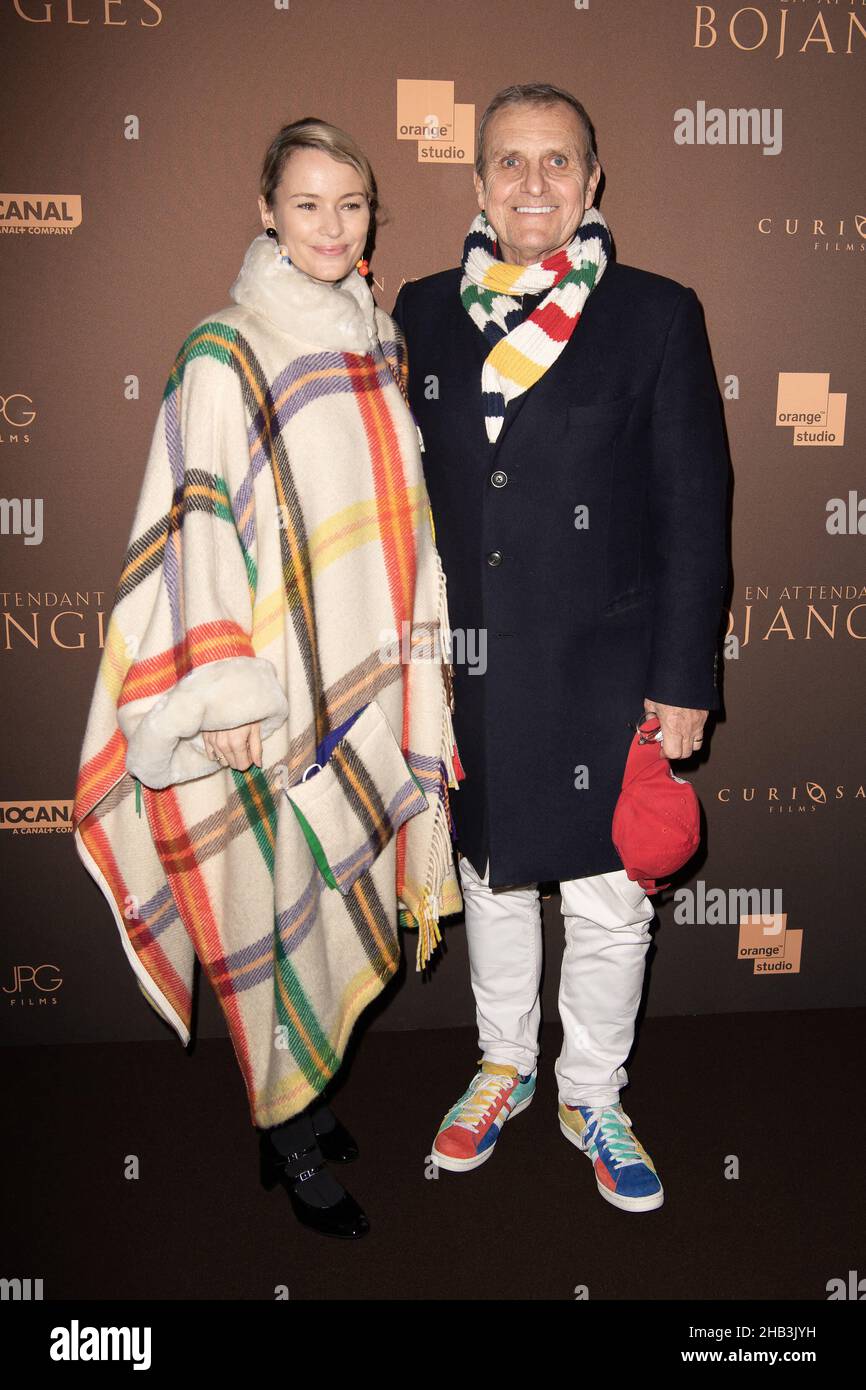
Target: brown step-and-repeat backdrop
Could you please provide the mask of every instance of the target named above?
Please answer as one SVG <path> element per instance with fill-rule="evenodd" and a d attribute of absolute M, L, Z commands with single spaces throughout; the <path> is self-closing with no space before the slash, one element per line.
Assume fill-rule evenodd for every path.
<path fill-rule="evenodd" d="M 167 370 L 193 323 L 223 306 L 247 244 L 258 231 L 257 182 L 263 151 L 281 123 L 314 113 L 352 131 L 372 157 L 386 213 L 373 262 L 377 300 L 390 311 L 401 282 L 456 264 L 475 205 L 471 175 L 478 118 L 493 93 L 511 82 L 550 81 L 574 91 L 595 120 L 605 177 L 601 201 L 620 259 L 694 286 L 703 304 L 725 409 L 734 471 L 733 576 L 725 667 L 725 712 L 692 776 L 706 812 L 706 848 L 660 905 L 647 1002 L 651 1015 L 849 1006 L 863 1003 L 866 764 L 862 718 L 866 645 L 866 488 L 862 325 L 866 252 L 862 99 L 866 54 L 866 1 L 844 0 L 696 4 L 689 0 L 435 0 L 0 0 L 3 153 L 0 228 L 4 322 L 0 355 L 2 705 L 0 1016 L 8 1043 L 172 1037 L 136 988 L 107 905 L 73 850 L 71 811 L 79 749 L 111 603 Z M 427 982 L 409 970 L 378 1011 L 374 1027 L 402 1029 L 473 1022 L 462 926 L 447 929 L 447 953 Z M 554 1017 L 561 930 L 556 897 L 546 902 L 546 1017 Z M 204 985 L 198 1035 L 224 1033 L 218 1007 Z"/>

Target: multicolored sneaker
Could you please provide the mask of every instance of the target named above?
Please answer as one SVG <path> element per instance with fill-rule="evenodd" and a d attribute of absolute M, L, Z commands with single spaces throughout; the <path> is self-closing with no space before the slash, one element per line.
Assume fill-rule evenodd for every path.
<path fill-rule="evenodd" d="M 632 1131 L 630 1118 L 623 1110 L 621 1104 L 604 1107 L 577 1106 L 573 1108 L 559 1102 L 559 1127 L 566 1138 L 588 1156 L 593 1164 L 599 1192 L 607 1201 L 624 1210 L 643 1211 L 660 1207 L 664 1200 L 663 1188 L 651 1159 Z"/>
<path fill-rule="evenodd" d="M 504 1123 L 532 1103 L 536 1083 L 536 1072 L 521 1077 L 514 1066 L 483 1062 L 466 1091 L 443 1119 L 433 1144 L 431 1158 L 438 1167 L 454 1171 L 464 1171 L 479 1165 L 489 1159 Z"/>

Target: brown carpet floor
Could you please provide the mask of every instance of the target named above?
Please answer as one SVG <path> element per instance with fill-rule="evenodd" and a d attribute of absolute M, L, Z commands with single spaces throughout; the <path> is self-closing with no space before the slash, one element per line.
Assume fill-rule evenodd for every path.
<path fill-rule="evenodd" d="M 507 1127 L 489 1162 L 471 1173 L 431 1178 L 426 1158 L 439 1120 L 469 1082 L 477 1055 L 472 1031 L 367 1032 L 354 1048 L 332 1105 L 359 1142 L 361 1158 L 336 1171 L 369 1214 L 373 1230 L 359 1242 L 338 1242 L 298 1227 L 281 1187 L 267 1194 L 258 1185 L 256 1141 L 231 1043 L 203 1040 L 185 1054 L 177 1042 L 4 1048 L 7 1139 L 4 1149 L 4 1274 L 44 1279 L 44 1299 L 273 1299 L 276 1286 L 286 1285 L 291 1299 L 574 1299 L 577 1286 L 586 1286 L 590 1299 L 827 1300 L 826 1281 L 866 1267 L 866 1116 L 861 1075 L 866 1010 L 742 1014 L 644 1020 L 622 1100 L 666 1187 L 666 1205 L 652 1214 L 622 1214 L 599 1197 L 589 1162 L 558 1131 L 553 1067 L 561 1036 L 555 1024 L 544 1027 L 536 1101 Z M 139 1160 L 138 1180 L 123 1177 L 130 1155 Z M 735 1158 L 740 1177 L 725 1178 Z"/>

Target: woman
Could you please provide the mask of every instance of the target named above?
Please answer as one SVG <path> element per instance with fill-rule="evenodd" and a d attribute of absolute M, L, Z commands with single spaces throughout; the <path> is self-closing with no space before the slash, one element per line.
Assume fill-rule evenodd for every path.
<path fill-rule="evenodd" d="M 349 135 L 307 117 L 280 130 L 264 158 L 259 205 L 264 231 L 249 246 L 228 307 L 198 324 L 182 346 L 167 382 L 111 618 L 84 741 L 73 817 L 77 851 L 112 907 L 126 954 L 148 1000 L 188 1043 L 194 956 L 200 959 L 223 1009 L 260 1137 L 261 1178 L 267 1188 L 282 1180 L 299 1220 L 325 1233 L 350 1238 L 365 1234 L 368 1219 L 324 1163 L 356 1156 L 355 1144 L 318 1098 L 339 1067 L 353 1023 L 396 971 L 399 955 L 398 923 L 419 928 L 419 967 L 439 940 L 438 916 L 460 908 L 449 834 L 448 788 L 455 785 L 453 737 L 439 634 L 448 630 L 443 578 L 434 545 L 416 429 L 405 401 L 405 361 L 396 325 L 374 302 L 365 277 L 378 200 L 369 162 Z"/>

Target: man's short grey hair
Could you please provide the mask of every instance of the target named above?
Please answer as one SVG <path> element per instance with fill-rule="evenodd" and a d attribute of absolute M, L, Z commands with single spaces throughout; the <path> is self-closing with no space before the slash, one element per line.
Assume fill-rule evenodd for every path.
<path fill-rule="evenodd" d="M 485 156 L 485 133 L 487 124 L 495 112 L 505 107 L 516 105 L 528 105 L 542 107 L 564 103 L 576 112 L 585 136 L 585 155 L 590 173 L 598 163 L 595 131 L 588 114 L 579 100 L 566 90 L 551 84 L 543 83 L 513 85 L 502 89 L 491 100 L 482 116 L 479 126 L 475 170 L 480 178 L 484 178 Z"/>

